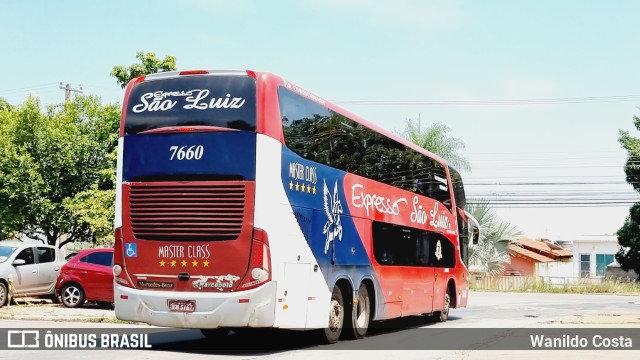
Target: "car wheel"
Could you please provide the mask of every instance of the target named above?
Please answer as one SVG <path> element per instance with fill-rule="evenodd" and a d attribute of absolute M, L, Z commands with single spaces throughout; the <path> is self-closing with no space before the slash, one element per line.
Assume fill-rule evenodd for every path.
<path fill-rule="evenodd" d="M 84 291 L 81 286 L 75 283 L 71 283 L 63 286 L 60 297 L 63 305 L 66 307 L 73 308 L 79 307 L 83 305 L 85 301 L 85 296 Z"/>
<path fill-rule="evenodd" d="M 0 307 L 2 307 L 6 304 L 8 297 L 8 292 L 7 287 L 4 283 L 0 282 Z"/>
<path fill-rule="evenodd" d="M 344 325 L 345 309 L 342 294 L 340 289 L 338 286 L 334 286 L 331 299 L 329 317 L 328 327 L 324 329 L 321 329 L 322 340 L 327 343 L 337 343 L 340 337 Z"/>

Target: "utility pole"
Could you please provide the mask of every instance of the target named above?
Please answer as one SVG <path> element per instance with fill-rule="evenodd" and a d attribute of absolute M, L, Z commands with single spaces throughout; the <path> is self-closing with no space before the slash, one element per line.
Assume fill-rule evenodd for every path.
<path fill-rule="evenodd" d="M 59 87 L 59 88 L 65 90 L 65 102 L 67 102 L 71 101 L 71 92 L 82 93 L 83 93 L 82 88 L 80 85 L 78 88 L 73 88 L 68 84 L 67 83 L 65 87 L 61 81 Z"/>

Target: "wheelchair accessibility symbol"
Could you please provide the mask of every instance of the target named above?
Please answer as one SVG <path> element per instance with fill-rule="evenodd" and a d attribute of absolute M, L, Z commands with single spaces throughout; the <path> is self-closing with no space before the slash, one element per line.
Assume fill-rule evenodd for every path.
<path fill-rule="evenodd" d="M 126 247 L 125 256 L 128 257 L 137 257 L 137 244 L 135 243 L 125 243 L 125 249 Z"/>

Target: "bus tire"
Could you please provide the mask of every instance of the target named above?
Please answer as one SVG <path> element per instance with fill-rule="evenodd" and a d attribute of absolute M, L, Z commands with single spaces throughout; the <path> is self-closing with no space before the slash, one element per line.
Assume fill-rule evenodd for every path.
<path fill-rule="evenodd" d="M 445 292 L 445 293 L 443 309 L 442 311 L 438 311 L 434 314 L 439 322 L 446 322 L 448 319 L 450 308 L 451 302 L 451 298 L 449 292 Z"/>
<path fill-rule="evenodd" d="M 371 313 L 371 306 L 370 299 L 367 288 L 364 284 L 360 284 L 357 300 L 352 304 L 351 329 L 351 337 L 355 339 L 360 339 L 365 337 L 369 325 Z"/>
<path fill-rule="evenodd" d="M 333 289 L 330 305 L 329 318 L 328 327 L 321 331 L 322 338 L 324 342 L 332 344 L 338 342 L 344 325 L 344 318 L 345 310 L 343 298 L 340 288 L 336 285 Z"/>

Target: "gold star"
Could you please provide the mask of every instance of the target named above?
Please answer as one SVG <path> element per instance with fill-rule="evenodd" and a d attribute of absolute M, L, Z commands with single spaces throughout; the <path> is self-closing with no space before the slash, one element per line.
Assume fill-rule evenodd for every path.
<path fill-rule="evenodd" d="M 187 261 L 183 260 L 181 262 L 181 266 L 184 267 L 188 266 L 187 265 Z"/>
<path fill-rule="evenodd" d="M 164 267 L 166 263 L 165 264 L 164 260 L 161 260 L 159 263 L 161 267 Z"/>
<path fill-rule="evenodd" d="M 175 267 L 177 262 L 175 261 L 177 260 L 173 260 L 170 262 L 171 266 L 171 267 Z"/>
<path fill-rule="evenodd" d="M 315 196 L 316 192 L 316 188 L 314 185 L 313 189 L 313 193 Z"/>
<path fill-rule="evenodd" d="M 300 187 L 300 186 L 296 181 L 295 189 L 296 187 L 296 191 L 298 191 Z"/>
<path fill-rule="evenodd" d="M 193 260 L 192 262 L 192 266 L 195 267 L 199 266 L 198 265 L 198 261 L 197 260 Z"/>
<path fill-rule="evenodd" d="M 292 190 L 294 185 L 293 185 L 292 181 L 290 181 L 289 186 L 290 190 Z"/>
<path fill-rule="evenodd" d="M 307 186 L 307 193 L 311 193 L 311 186 L 309 186 L 311 185 Z"/>
<path fill-rule="evenodd" d="M 306 187 L 303 183 L 301 187 L 301 192 L 305 192 Z"/>
<path fill-rule="evenodd" d="M 207 261 L 206 259 L 203 263 L 204 268 L 205 267 L 208 267 L 209 263 L 208 259 Z"/>

